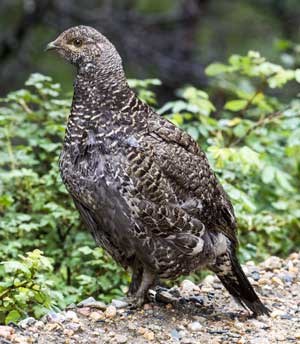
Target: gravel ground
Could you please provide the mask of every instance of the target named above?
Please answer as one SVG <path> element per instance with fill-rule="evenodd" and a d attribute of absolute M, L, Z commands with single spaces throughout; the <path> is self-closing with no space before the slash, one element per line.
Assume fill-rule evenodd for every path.
<path fill-rule="evenodd" d="M 261 316 L 256 319 L 250 317 L 246 311 L 237 306 L 215 277 L 209 276 L 198 286 L 187 280 L 181 283 L 179 287 L 182 295 L 201 295 L 203 299 L 203 305 L 186 304 L 180 306 L 152 304 L 146 304 L 143 309 L 135 311 L 130 310 L 124 302 L 115 299 L 109 306 L 90 298 L 79 304 L 59 313 L 51 312 L 40 321 L 30 318 L 23 320 L 16 326 L 0 326 L 0 344 L 20 343 L 57 344 L 64 343 L 68 344 L 79 343 L 135 343 L 139 344 L 146 343 L 202 343 L 215 344 L 222 343 L 257 344 L 280 343 L 300 343 L 300 254 L 294 252 L 285 260 L 272 256 L 258 266 L 248 261 L 244 268 L 252 283 L 272 312 L 270 317 Z"/>

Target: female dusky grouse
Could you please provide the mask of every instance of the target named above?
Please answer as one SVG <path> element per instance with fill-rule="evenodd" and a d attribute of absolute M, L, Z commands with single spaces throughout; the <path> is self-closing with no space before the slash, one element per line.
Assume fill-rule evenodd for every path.
<path fill-rule="evenodd" d="M 236 221 L 231 203 L 211 168 L 205 155 L 190 136 L 156 113 L 147 105 L 137 98 L 135 93 L 129 87 L 123 70 L 121 58 L 112 43 L 95 29 L 85 26 L 69 28 L 47 46 L 47 50 L 53 50 L 77 67 L 72 107 L 68 122 L 60 163 L 61 176 L 85 224 L 91 232 L 96 242 L 124 267 L 132 269 L 132 281 L 128 291 L 136 306 L 141 306 L 147 297 L 149 289 L 154 286 L 158 278 L 175 278 L 206 267 L 215 272 L 231 295 L 242 305 L 252 311 L 255 315 L 268 314 L 268 309 L 263 305 L 244 274 L 237 259 Z"/>

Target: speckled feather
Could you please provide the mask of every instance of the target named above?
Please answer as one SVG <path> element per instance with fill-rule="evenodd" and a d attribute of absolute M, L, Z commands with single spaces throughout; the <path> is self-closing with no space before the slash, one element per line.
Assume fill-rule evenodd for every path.
<path fill-rule="evenodd" d="M 147 105 L 140 101 L 129 87 L 123 71 L 121 59 L 114 46 L 102 35 L 92 28 L 81 26 L 64 31 L 54 43 L 59 54 L 74 64 L 77 68 L 72 109 L 68 122 L 64 145 L 60 160 L 60 169 L 62 178 L 74 201 L 85 223 L 93 235 L 97 243 L 103 247 L 123 266 L 132 268 L 135 276 L 138 268 L 142 273 L 141 281 L 133 281 L 136 286 L 133 292 L 143 296 L 156 277 L 174 278 L 180 275 L 189 273 L 202 267 L 213 267 L 217 264 L 219 257 L 226 255 L 230 247 L 234 251 L 237 243 L 235 218 L 232 206 L 227 196 L 210 167 L 206 156 L 190 136 L 157 114 Z M 80 47 L 73 45 L 76 39 L 82 43 Z M 216 273 L 222 273 L 220 268 L 215 268 Z"/>

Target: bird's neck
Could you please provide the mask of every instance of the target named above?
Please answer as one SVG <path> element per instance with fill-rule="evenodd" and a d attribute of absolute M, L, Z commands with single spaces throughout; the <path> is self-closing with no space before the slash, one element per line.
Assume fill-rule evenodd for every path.
<path fill-rule="evenodd" d="M 130 88 L 123 73 L 110 73 L 106 71 L 96 70 L 95 73 L 82 73 L 79 71 L 76 77 L 74 85 L 74 93 L 71 112 L 68 122 L 66 136 L 66 142 L 71 141 L 80 141 L 83 133 L 91 128 L 105 128 L 112 125 L 121 125 L 132 120 L 130 112 L 125 110 L 130 108 L 129 101 L 133 106 L 133 103 L 139 102 L 135 94 Z"/>

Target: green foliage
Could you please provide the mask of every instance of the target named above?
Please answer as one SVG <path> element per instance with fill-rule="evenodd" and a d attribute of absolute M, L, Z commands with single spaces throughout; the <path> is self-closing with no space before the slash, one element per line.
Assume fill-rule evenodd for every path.
<path fill-rule="evenodd" d="M 3 263 L 0 268 L 0 321 L 7 323 L 28 315 L 41 316 L 48 308 L 61 307 L 90 295 L 107 301 L 122 294 L 128 282 L 128 275 L 99 248 L 95 248 L 94 242 L 80 222 L 79 217 L 59 177 L 58 162 L 70 100 L 61 98 L 60 86 L 52 82 L 51 78 L 34 73 L 26 83 L 26 88 L 9 94 L 1 100 L 0 117 L 0 250 Z M 210 87 L 205 91 L 189 86 L 178 91 L 178 99 L 162 106 L 158 111 L 185 130 L 196 139 L 206 152 L 217 174 L 233 202 L 239 223 L 240 252 L 243 259 L 262 259 L 271 254 L 285 255 L 300 247 L 300 197 L 298 192 L 300 184 L 300 101 L 295 94 L 286 98 L 285 88 L 287 83 L 294 83 L 293 89 L 299 89 L 299 70 L 288 69 L 269 62 L 254 51 L 245 56 L 232 55 L 227 64 L 211 64 L 206 70 L 211 79 Z M 155 94 L 148 87 L 160 85 L 156 79 L 143 81 L 133 80 L 129 81 L 143 100 L 155 106 Z"/>
<path fill-rule="evenodd" d="M 161 81 L 157 79 L 149 79 L 143 80 L 132 79 L 128 80 L 130 87 L 135 89 L 140 99 L 141 99 L 151 105 L 155 105 L 156 104 L 156 100 L 155 93 L 150 89 L 148 89 L 152 86 L 157 86 L 161 85 Z"/>
<path fill-rule="evenodd" d="M 1 273 L 4 277 L 0 284 L 0 323 L 16 322 L 28 314 L 32 314 L 36 317 L 40 317 L 48 311 L 50 307 L 54 307 L 61 302 L 61 293 L 52 291 L 54 281 L 48 280 L 48 274 L 52 272 L 53 268 L 48 258 L 44 257 L 40 250 L 36 249 L 26 254 L 26 256 L 20 256 L 20 260 L 14 260 L 3 262 L 1 268 Z"/>

